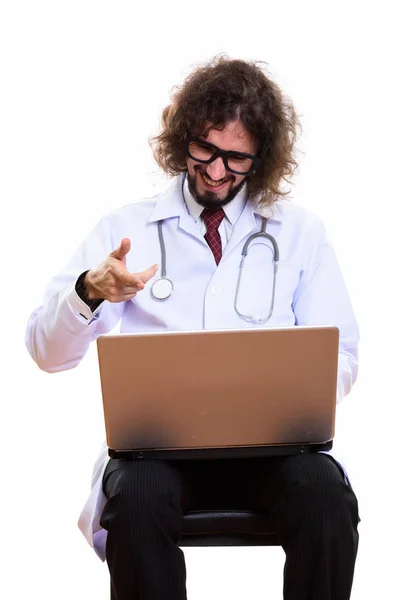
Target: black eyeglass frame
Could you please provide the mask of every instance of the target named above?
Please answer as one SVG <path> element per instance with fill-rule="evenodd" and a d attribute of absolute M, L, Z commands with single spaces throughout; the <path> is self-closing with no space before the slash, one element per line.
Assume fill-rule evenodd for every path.
<path fill-rule="evenodd" d="M 210 164 L 219 157 L 221 157 L 227 171 L 240 175 L 248 175 L 257 169 L 261 163 L 261 158 L 250 154 L 233 151 L 226 151 L 222 150 L 213 144 L 202 139 L 194 137 L 188 135 L 185 140 L 185 150 L 186 156 L 197 162 L 205 164 Z M 215 151 L 209 160 L 203 160 L 199 159 L 190 153 L 189 147 L 192 142 L 196 142 Z M 251 169 L 247 171 L 243 172 L 231 169 L 228 164 L 228 157 L 237 158 L 250 158 L 253 162 Z"/>

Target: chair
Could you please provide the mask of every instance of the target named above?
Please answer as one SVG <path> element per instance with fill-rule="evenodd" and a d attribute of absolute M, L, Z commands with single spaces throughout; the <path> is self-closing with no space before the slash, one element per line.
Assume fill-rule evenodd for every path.
<path fill-rule="evenodd" d="M 279 541 L 267 518 L 261 514 L 247 510 L 218 510 L 189 511 L 185 513 L 183 531 L 179 544 L 180 547 L 221 546 L 280 546 Z"/>

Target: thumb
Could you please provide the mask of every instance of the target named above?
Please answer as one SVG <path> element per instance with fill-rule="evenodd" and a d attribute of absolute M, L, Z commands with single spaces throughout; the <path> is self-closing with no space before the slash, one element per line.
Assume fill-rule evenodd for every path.
<path fill-rule="evenodd" d="M 131 248 L 131 244 L 129 238 L 123 238 L 118 248 L 112 252 L 111 252 L 110 256 L 114 258 L 123 261 L 125 264 L 125 257 L 129 252 Z"/>

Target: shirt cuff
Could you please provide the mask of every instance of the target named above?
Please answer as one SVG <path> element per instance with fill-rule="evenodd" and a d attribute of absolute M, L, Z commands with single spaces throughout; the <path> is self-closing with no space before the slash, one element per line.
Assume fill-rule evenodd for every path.
<path fill-rule="evenodd" d="M 86 296 L 82 291 L 82 283 L 87 271 L 80 275 L 76 282 L 72 283 L 67 294 L 67 301 L 72 311 L 89 323 L 94 319 L 98 318 L 104 301 L 102 300 L 84 300 L 81 296 Z"/>

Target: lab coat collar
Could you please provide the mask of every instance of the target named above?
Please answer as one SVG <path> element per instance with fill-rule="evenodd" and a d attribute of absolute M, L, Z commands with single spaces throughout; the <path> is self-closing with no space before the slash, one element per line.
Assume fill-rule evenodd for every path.
<path fill-rule="evenodd" d="M 185 180 L 185 172 L 182 175 L 173 179 L 169 187 L 158 197 L 157 202 L 149 219 L 148 223 L 163 221 L 171 218 L 178 217 L 179 221 L 178 227 L 205 244 L 206 242 L 199 229 L 195 221 L 190 214 L 184 198 L 183 187 Z"/>
<path fill-rule="evenodd" d="M 253 213 L 266 218 L 270 221 L 274 221 L 280 223 L 282 222 L 284 217 L 282 207 L 282 201 L 278 200 L 270 206 L 265 207 L 258 204 L 257 199 L 248 201 L 253 211 Z"/>
<path fill-rule="evenodd" d="M 186 175 L 184 172 L 182 175 L 174 178 L 169 186 L 158 196 L 157 201 L 148 221 L 150 223 L 174 217 L 184 217 L 182 221 L 187 222 L 186 217 L 190 217 L 183 195 L 183 187 Z M 248 201 L 238 221 L 246 220 L 250 226 L 250 214 L 257 214 L 270 220 L 281 222 L 283 217 L 279 201 L 269 207 L 259 207 L 256 201 Z M 255 228 L 255 220 L 253 215 L 252 223 Z M 192 234 L 195 229 L 190 228 Z M 190 219 L 194 225 L 194 219 Z"/>
<path fill-rule="evenodd" d="M 187 208 L 184 201 L 182 188 L 184 181 L 184 175 L 173 178 L 169 186 L 157 196 L 156 204 L 152 212 L 148 221 L 150 223 L 174 217 L 178 217 L 186 212 L 188 213 Z"/>

